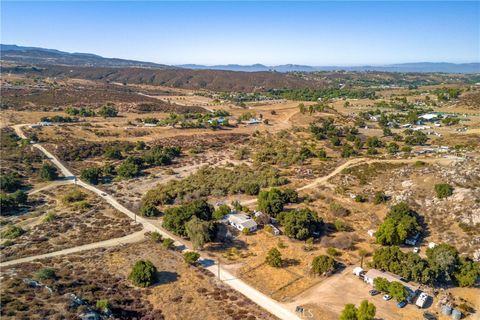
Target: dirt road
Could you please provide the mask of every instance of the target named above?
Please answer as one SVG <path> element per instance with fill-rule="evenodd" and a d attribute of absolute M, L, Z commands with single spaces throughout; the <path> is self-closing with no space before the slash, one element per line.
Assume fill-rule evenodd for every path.
<path fill-rule="evenodd" d="M 271 313 L 281 319 L 290 320 L 300 319 L 297 315 L 284 307 L 279 303 L 260 292 L 240 279 L 235 277 L 222 267 L 214 260 L 202 256 L 199 261 L 204 267 L 215 275 L 219 275 L 219 279 L 223 281 L 228 285 Z M 39 144 L 32 144 L 32 146 L 38 149 L 45 154 L 54 165 L 58 167 L 67 180 L 95 193 L 104 199 L 115 208 L 142 225 L 144 229 L 142 233 L 146 231 L 154 231 L 158 232 L 164 237 L 172 238 L 171 234 L 163 228 L 156 226 L 144 218 L 137 215 L 123 206 L 114 198 L 101 190 L 78 179 L 54 156 Z M 0 264 L 1 267 L 44 258 L 51 256 L 60 255 L 101 247 L 118 245 L 118 239 L 112 239 L 106 241 L 67 249 L 45 255 L 38 255 L 10 261 Z M 29 124 L 24 124 L 12 126 L 19 137 L 27 139 L 21 128 Z M 179 247 L 183 247 L 190 251 L 187 245 L 177 238 L 174 245 Z"/>

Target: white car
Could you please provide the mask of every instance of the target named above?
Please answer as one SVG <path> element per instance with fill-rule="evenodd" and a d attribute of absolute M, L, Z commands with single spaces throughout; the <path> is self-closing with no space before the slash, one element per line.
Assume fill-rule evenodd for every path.
<path fill-rule="evenodd" d="M 392 298 L 393 297 L 387 294 L 386 293 L 383 297 L 384 300 L 387 301 L 391 300 Z"/>
<path fill-rule="evenodd" d="M 107 197 L 107 193 L 103 192 L 100 194 L 105 197 L 106 195 Z"/>
<path fill-rule="evenodd" d="M 414 253 L 419 253 L 420 252 L 420 248 L 418 247 L 414 247 L 413 250 Z"/>
<path fill-rule="evenodd" d="M 416 302 L 417 307 L 422 308 L 424 307 L 426 302 L 428 298 L 428 295 L 424 292 L 422 292 L 419 296 Z"/>

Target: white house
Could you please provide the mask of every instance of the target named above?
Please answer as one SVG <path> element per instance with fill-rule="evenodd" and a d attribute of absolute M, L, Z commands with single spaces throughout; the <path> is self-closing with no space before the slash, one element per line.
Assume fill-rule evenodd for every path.
<path fill-rule="evenodd" d="M 257 224 L 253 219 L 248 216 L 244 214 L 238 213 L 240 214 L 228 214 L 227 219 L 228 223 L 238 229 L 239 231 L 243 231 L 243 229 L 247 229 L 251 232 L 257 230 Z"/>
<path fill-rule="evenodd" d="M 429 113 L 419 116 L 419 118 L 425 120 L 430 121 L 434 119 L 438 118 L 438 114 L 434 113 Z"/>

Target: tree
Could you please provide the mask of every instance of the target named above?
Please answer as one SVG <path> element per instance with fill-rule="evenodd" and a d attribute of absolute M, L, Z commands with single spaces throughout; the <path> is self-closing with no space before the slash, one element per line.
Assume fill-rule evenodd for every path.
<path fill-rule="evenodd" d="M 13 192 L 22 187 L 22 182 L 17 173 L 13 173 L 3 174 L 3 172 L 0 176 L 0 190 L 2 191 L 9 192 Z"/>
<path fill-rule="evenodd" d="M 340 320 L 358 320 L 357 315 L 357 310 L 354 304 L 346 304 L 340 316 Z"/>
<path fill-rule="evenodd" d="M 131 273 L 129 274 L 128 279 L 132 281 L 136 286 L 143 287 L 147 287 L 151 285 L 154 281 L 157 270 L 151 261 L 145 260 L 140 260 L 135 263 L 132 269 Z"/>
<path fill-rule="evenodd" d="M 113 106 L 109 105 L 105 105 L 98 111 L 98 115 L 99 115 L 105 118 L 110 117 L 116 117 L 118 114 L 118 112 Z"/>
<path fill-rule="evenodd" d="M 392 142 L 388 145 L 387 149 L 388 153 L 393 154 L 394 154 L 398 153 L 399 149 L 400 149 L 398 144 L 394 142 Z"/>
<path fill-rule="evenodd" d="M 174 240 L 170 238 L 165 238 L 162 243 L 163 247 L 167 249 L 172 249 L 174 244 Z"/>
<path fill-rule="evenodd" d="M 402 283 L 395 281 L 393 281 L 389 283 L 388 287 L 388 291 L 391 296 L 399 302 L 407 299 L 408 295 L 408 291 L 407 290 Z"/>
<path fill-rule="evenodd" d="M 376 309 L 375 305 L 373 303 L 369 303 L 367 300 L 363 300 L 358 308 L 357 313 L 357 319 L 360 320 L 373 320 L 375 319 Z"/>
<path fill-rule="evenodd" d="M 117 172 L 119 177 L 129 179 L 133 178 L 139 174 L 141 170 L 139 166 L 132 157 L 128 157 L 125 161 L 123 161 L 121 165 L 118 167 Z"/>
<path fill-rule="evenodd" d="M 451 281 L 454 274 L 459 264 L 459 259 L 458 252 L 455 247 L 447 244 L 440 244 L 432 248 L 427 249 L 426 253 L 428 262 L 430 266 L 434 273 L 435 280 L 442 283 L 447 283 Z"/>
<path fill-rule="evenodd" d="M 342 148 L 341 156 L 344 158 L 348 158 L 353 155 L 355 154 L 355 152 L 353 148 L 348 144 L 345 144 Z"/>
<path fill-rule="evenodd" d="M 106 150 L 104 154 L 107 159 L 114 160 L 119 160 L 123 158 L 122 154 L 120 150 L 116 148 L 110 148 Z"/>
<path fill-rule="evenodd" d="M 381 277 L 378 277 L 374 279 L 374 287 L 377 291 L 384 292 L 389 292 L 389 286 L 390 282 L 386 279 Z"/>
<path fill-rule="evenodd" d="M 421 231 L 421 227 L 417 219 L 415 212 L 411 210 L 407 204 L 403 202 L 401 202 L 391 207 L 390 211 L 388 212 L 384 221 L 379 227 L 378 231 L 375 234 L 377 242 L 386 245 L 390 245 L 401 244 L 409 237 Z"/>
<path fill-rule="evenodd" d="M 202 220 L 208 221 L 212 219 L 213 207 L 206 202 L 206 200 L 196 200 L 177 207 L 168 208 L 165 212 L 163 220 L 163 226 L 167 229 L 182 237 L 186 237 L 188 236 L 186 231 L 185 224 L 194 216 Z"/>
<path fill-rule="evenodd" d="M 323 224 L 323 220 L 318 217 L 317 213 L 307 208 L 302 208 L 304 209 L 299 209 L 282 213 L 278 215 L 278 219 L 280 223 L 284 228 L 284 233 L 288 236 L 300 240 L 304 240 L 310 237 L 312 237 L 315 232 L 319 232 Z"/>
<path fill-rule="evenodd" d="M 451 196 L 453 194 L 454 188 L 449 184 L 443 183 L 441 184 L 436 184 L 434 188 L 435 188 L 435 190 L 437 197 L 441 199 Z"/>
<path fill-rule="evenodd" d="M 332 257 L 324 255 L 322 255 L 314 258 L 312 262 L 312 268 L 313 272 L 320 275 L 323 274 L 334 271 L 335 267 L 335 261 Z"/>
<path fill-rule="evenodd" d="M 47 181 L 51 181 L 55 180 L 58 176 L 58 172 L 56 167 L 48 163 L 44 163 L 40 169 L 39 171 L 39 175 L 42 180 Z"/>
<path fill-rule="evenodd" d="M 479 264 L 469 259 L 460 256 L 458 271 L 454 275 L 454 276 L 460 287 L 470 287 L 474 285 L 480 276 L 480 268 Z"/>
<path fill-rule="evenodd" d="M 226 204 L 222 204 L 214 211 L 213 215 L 213 219 L 216 220 L 220 220 L 222 219 L 231 212 L 231 208 L 227 205 Z"/>
<path fill-rule="evenodd" d="M 186 234 L 191 241 L 194 249 L 199 249 L 203 248 L 204 244 L 211 241 L 213 238 L 214 225 L 209 221 L 204 221 L 195 216 L 193 216 L 185 225 Z"/>
<path fill-rule="evenodd" d="M 191 265 L 195 264 L 200 257 L 200 254 L 196 252 L 192 251 L 187 251 L 189 252 L 185 252 L 183 256 L 185 262 Z"/>
<path fill-rule="evenodd" d="M 146 203 L 142 203 L 142 205 L 140 209 L 140 215 L 148 217 L 152 217 L 160 215 L 160 211 L 158 209 L 154 204 L 148 202 Z"/>
<path fill-rule="evenodd" d="M 93 168 L 86 168 L 81 170 L 80 178 L 85 181 L 89 183 L 94 185 L 98 184 L 100 179 L 102 175 L 102 171 L 101 168 L 95 167 L 91 167 Z"/>
<path fill-rule="evenodd" d="M 266 256 L 265 261 L 268 265 L 272 267 L 279 268 L 282 266 L 282 257 L 280 252 L 277 248 L 273 248 L 271 249 L 270 249 Z"/>
<path fill-rule="evenodd" d="M 275 217 L 279 213 L 283 211 L 284 203 L 284 198 L 283 194 L 281 190 L 277 188 L 273 188 L 268 191 L 260 191 L 258 198 L 258 209 L 263 212 L 270 215 Z"/>
<path fill-rule="evenodd" d="M 283 198 L 285 203 L 296 203 L 299 201 L 299 197 L 297 192 L 296 190 L 291 188 L 288 188 L 283 191 Z"/>

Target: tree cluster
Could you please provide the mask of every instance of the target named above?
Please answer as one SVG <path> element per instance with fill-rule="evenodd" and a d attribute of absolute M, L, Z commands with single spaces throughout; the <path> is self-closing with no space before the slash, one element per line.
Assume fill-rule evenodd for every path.
<path fill-rule="evenodd" d="M 375 234 L 377 242 L 386 245 L 397 245 L 402 243 L 409 237 L 414 235 L 422 230 L 418 220 L 417 214 L 412 210 L 409 207 L 406 203 L 402 202 L 391 207 L 384 220 Z"/>

